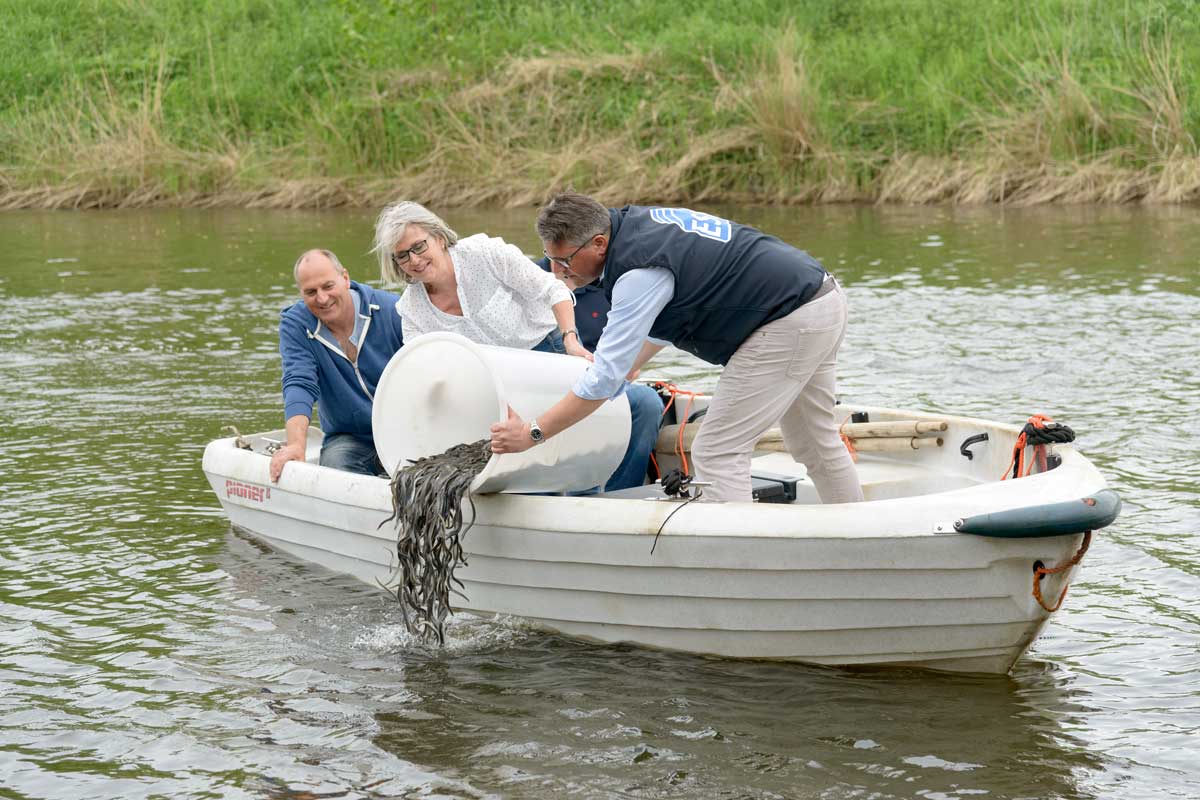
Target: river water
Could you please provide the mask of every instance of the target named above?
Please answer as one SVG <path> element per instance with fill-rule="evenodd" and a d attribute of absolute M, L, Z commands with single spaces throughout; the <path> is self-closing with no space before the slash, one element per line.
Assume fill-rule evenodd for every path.
<path fill-rule="evenodd" d="M 526 629 L 515 621 L 453 620 L 446 650 L 429 650 L 404 636 L 393 601 L 378 591 L 273 552 L 228 525 L 199 468 L 203 446 L 232 423 L 245 432 L 281 427 L 276 311 L 293 300 L 290 263 L 306 247 L 332 247 L 360 281 L 376 276 L 367 256 L 372 214 L 179 211 L 0 213 L 0 410 L 0 798 L 680 797 L 685 798 L 1194 798 L 1200 795 L 1200 356 L 1200 223 L 1197 209 L 831 209 L 712 209 L 776 233 L 818 255 L 849 289 L 851 325 L 840 368 L 843 398 L 1021 422 L 1039 411 L 1076 428 L 1079 443 L 1125 499 L 1124 515 L 1097 537 L 1064 607 L 1009 677 L 963 677 L 913 671 L 850 671 L 720 660 L 579 642 Z M 486 230 L 536 252 L 531 210 L 448 214 L 460 234 Z M 716 382 L 711 368 L 669 352 L 657 370 L 704 389 Z"/>

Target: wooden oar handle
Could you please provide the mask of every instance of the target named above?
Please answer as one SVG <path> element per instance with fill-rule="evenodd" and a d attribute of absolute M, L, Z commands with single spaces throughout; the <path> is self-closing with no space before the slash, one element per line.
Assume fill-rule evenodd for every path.
<path fill-rule="evenodd" d="M 861 452 L 882 452 L 938 446 L 942 446 L 943 440 L 939 437 L 922 437 L 923 434 L 945 431 L 949 427 L 946 421 L 898 421 L 873 423 L 848 423 L 840 429 L 854 441 L 855 448 Z M 664 453 L 674 453 L 679 445 L 679 425 L 667 425 L 660 430 L 655 449 Z M 759 450 L 784 452 L 782 434 L 779 428 L 772 428 L 765 432 L 755 447 Z M 683 432 L 683 450 L 688 453 L 703 421 L 700 419 L 685 426 Z"/>

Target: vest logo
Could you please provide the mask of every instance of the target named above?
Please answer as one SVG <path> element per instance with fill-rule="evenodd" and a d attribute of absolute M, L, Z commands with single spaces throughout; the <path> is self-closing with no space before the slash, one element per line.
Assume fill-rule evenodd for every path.
<path fill-rule="evenodd" d="M 683 208 L 650 208 L 651 219 L 657 223 L 674 225 L 684 232 L 693 234 L 724 243 L 730 242 L 733 227 L 729 221 L 712 215 Z"/>
<path fill-rule="evenodd" d="M 254 502 L 259 503 L 270 500 L 271 494 L 270 488 L 236 481 L 227 479 L 225 482 L 225 489 L 227 498 L 232 497 L 237 497 Z"/>

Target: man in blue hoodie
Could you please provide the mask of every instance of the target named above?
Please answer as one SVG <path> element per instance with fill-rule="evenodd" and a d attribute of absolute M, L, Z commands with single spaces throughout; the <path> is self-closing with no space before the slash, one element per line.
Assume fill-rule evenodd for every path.
<path fill-rule="evenodd" d="M 282 311 L 279 334 L 283 371 L 282 383 L 288 442 L 271 456 L 270 479 L 277 482 L 287 462 L 304 460 L 313 404 L 318 403 L 323 437 L 320 465 L 366 474 L 385 475 L 374 448 L 372 432 L 372 401 L 383 368 L 403 344 L 401 321 L 395 307 L 398 295 L 353 282 L 335 254 L 327 250 L 310 250 L 301 255 L 293 269 L 302 300 Z"/>

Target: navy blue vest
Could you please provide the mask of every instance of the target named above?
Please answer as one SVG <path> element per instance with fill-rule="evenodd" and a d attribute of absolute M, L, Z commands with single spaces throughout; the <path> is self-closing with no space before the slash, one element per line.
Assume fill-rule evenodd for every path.
<path fill-rule="evenodd" d="M 628 206 L 610 210 L 611 234 L 601 283 L 606 297 L 611 304 L 613 286 L 628 270 L 650 267 L 669 268 L 675 277 L 675 296 L 659 314 L 650 331 L 652 337 L 666 341 L 711 363 L 725 365 L 744 340 L 760 327 L 789 314 L 816 295 L 827 272 L 812 256 L 756 229 L 689 209 Z"/>

